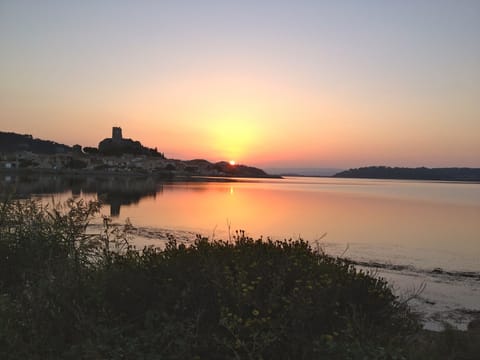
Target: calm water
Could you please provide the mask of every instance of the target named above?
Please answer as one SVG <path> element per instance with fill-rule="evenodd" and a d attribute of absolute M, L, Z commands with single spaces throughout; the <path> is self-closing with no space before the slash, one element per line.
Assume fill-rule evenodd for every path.
<path fill-rule="evenodd" d="M 463 327 L 472 314 L 480 313 L 480 184 L 413 181 L 333 179 L 329 178 L 291 178 L 232 182 L 158 183 L 152 180 L 77 180 L 64 183 L 57 179 L 56 187 L 49 191 L 61 199 L 72 195 L 90 197 L 101 193 L 107 204 L 102 211 L 107 215 L 111 214 L 120 222 L 127 218 L 138 228 L 136 244 L 160 244 L 167 233 L 172 233 L 188 241 L 197 233 L 212 237 L 226 239 L 237 229 L 244 229 L 248 235 L 275 238 L 302 238 L 320 245 L 326 252 L 351 258 L 367 269 L 373 269 L 390 281 L 398 294 L 403 295 L 426 284 L 426 289 L 411 305 L 426 315 L 428 327 L 435 327 L 436 321 L 447 320 Z M 24 191 L 45 198 L 50 198 L 48 185 L 38 188 L 43 181 L 36 181 Z"/>
<path fill-rule="evenodd" d="M 144 198 L 137 204 L 121 208 L 121 218 L 129 217 L 133 223 L 142 226 L 188 230 L 222 238 L 227 236 L 230 223 L 230 230 L 243 229 L 253 236 L 269 236 L 275 238 L 303 238 L 313 242 L 326 233 L 321 242 L 326 246 L 336 245 L 344 251 L 348 245 L 347 256 L 350 249 L 375 248 L 379 250 L 365 256 L 379 261 L 406 262 L 425 268 L 440 268 L 458 271 L 480 271 L 480 185 L 402 181 L 358 180 L 337 180 L 317 178 L 289 178 L 282 180 L 234 183 L 188 183 L 163 185 L 163 189 L 153 197 Z"/>

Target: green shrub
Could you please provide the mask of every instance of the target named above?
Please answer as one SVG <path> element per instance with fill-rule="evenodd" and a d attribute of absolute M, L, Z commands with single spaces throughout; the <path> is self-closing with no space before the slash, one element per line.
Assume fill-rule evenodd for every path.
<path fill-rule="evenodd" d="M 407 337 L 418 329 L 418 323 L 405 305 L 398 302 L 386 282 L 356 269 L 347 262 L 312 250 L 304 240 L 255 240 L 238 231 L 232 242 L 212 241 L 200 237 L 189 247 L 170 238 L 164 249 L 148 248 L 139 251 L 128 244 L 126 230 L 113 229 L 108 219 L 104 220 L 105 229 L 99 234 L 89 234 L 86 227 L 99 210 L 99 203 L 70 200 L 62 206 L 45 207 L 34 201 L 5 202 L 0 211 L 0 358 L 5 359 L 129 359 L 133 358 L 150 359 L 349 359 L 402 358 Z"/>

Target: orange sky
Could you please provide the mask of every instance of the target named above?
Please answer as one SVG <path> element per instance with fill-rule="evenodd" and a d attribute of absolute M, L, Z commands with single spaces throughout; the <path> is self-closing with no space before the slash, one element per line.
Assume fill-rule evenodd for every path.
<path fill-rule="evenodd" d="M 112 126 L 122 126 L 124 136 L 139 140 L 146 146 L 156 147 L 168 157 L 185 159 L 204 158 L 212 161 L 229 160 L 262 167 L 354 167 L 368 165 L 417 166 L 480 166 L 480 13 L 479 2 L 457 2 L 393 5 L 368 1 L 360 6 L 353 3 L 321 5 L 302 0 L 294 5 L 284 1 L 222 5 L 209 0 L 201 7 L 134 2 L 70 4 L 4 1 L 0 9 L 0 131 L 13 131 L 72 145 L 96 146 L 100 140 L 110 136 Z"/>

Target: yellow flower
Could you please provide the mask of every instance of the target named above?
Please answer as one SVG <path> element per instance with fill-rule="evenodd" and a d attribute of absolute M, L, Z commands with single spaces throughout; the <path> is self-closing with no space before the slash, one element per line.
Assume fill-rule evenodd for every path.
<path fill-rule="evenodd" d="M 329 334 L 325 334 L 324 336 L 323 334 L 323 339 L 327 342 L 331 342 L 333 340 L 333 336 Z"/>

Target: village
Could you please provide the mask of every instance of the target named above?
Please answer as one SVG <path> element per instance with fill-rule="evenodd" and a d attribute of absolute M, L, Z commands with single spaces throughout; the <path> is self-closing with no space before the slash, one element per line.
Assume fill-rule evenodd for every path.
<path fill-rule="evenodd" d="M 231 164 L 225 161 L 213 163 L 203 159 L 187 160 L 167 159 L 162 152 L 145 147 L 140 142 L 122 137 L 122 129 L 118 127 L 112 127 L 112 137 L 102 140 L 97 148 L 87 147 L 82 148 L 79 144 L 69 147 L 63 145 L 52 143 L 57 146 L 49 153 L 42 153 L 34 150 L 28 142 L 17 144 L 16 151 L 0 152 L 0 172 L 29 172 L 34 171 L 52 173 L 80 173 L 84 174 L 117 173 L 137 175 L 146 174 L 153 174 L 166 177 L 213 176 L 264 177 L 269 177 L 263 170 L 248 166 Z M 26 138 L 33 141 L 31 137 Z"/>

